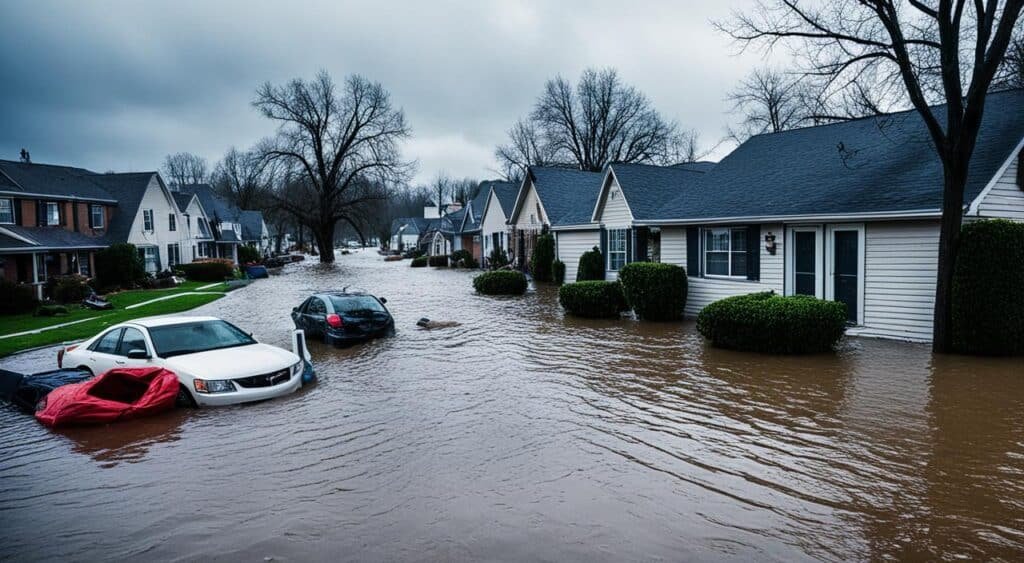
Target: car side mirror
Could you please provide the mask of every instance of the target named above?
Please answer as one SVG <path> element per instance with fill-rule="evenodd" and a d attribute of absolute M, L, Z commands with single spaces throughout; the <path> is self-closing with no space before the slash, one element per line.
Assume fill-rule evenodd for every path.
<path fill-rule="evenodd" d="M 292 312 L 298 312 L 299 308 L 297 307 L 293 307 Z"/>
<path fill-rule="evenodd" d="M 379 299 L 382 304 L 386 304 L 387 303 L 387 299 L 382 297 Z"/>
<path fill-rule="evenodd" d="M 127 356 L 130 359 L 150 359 L 150 355 L 146 350 L 142 349 L 132 349 L 128 351 Z"/>

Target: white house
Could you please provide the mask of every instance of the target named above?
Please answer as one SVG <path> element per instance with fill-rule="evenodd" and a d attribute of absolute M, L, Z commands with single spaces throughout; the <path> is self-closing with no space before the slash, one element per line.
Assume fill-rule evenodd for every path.
<path fill-rule="evenodd" d="M 183 254 L 187 253 L 191 260 L 215 256 L 214 241 L 208 218 L 199 200 L 195 195 L 178 192 L 171 192 L 183 217 L 188 240 L 183 245 Z"/>
<path fill-rule="evenodd" d="M 495 249 L 500 249 L 508 255 L 512 255 L 509 247 L 510 237 L 508 221 L 510 212 L 514 206 L 519 186 L 511 182 L 491 182 L 481 213 L 480 227 L 483 244 L 483 260 L 481 264 L 485 265 L 490 256 Z"/>

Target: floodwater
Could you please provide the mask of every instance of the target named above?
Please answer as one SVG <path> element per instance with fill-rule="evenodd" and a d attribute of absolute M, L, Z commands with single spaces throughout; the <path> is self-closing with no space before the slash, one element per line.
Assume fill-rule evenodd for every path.
<path fill-rule="evenodd" d="M 303 263 L 200 309 L 246 327 L 267 342 L 288 346 L 289 311 L 310 291 L 354 284 L 387 297 L 398 327 L 397 337 L 341 350 L 311 344 L 320 382 L 290 397 L 251 406 L 176 412 L 140 422 L 52 433 L 24 415 L 0 406 L 0 559 L 289 560 L 730 560 L 1021 559 L 1024 555 L 1024 372 L 1020 361 L 933 357 L 925 346 L 851 338 L 835 356 L 778 358 L 709 349 L 689 323 L 671 324 L 565 319 L 550 288 L 512 299 L 475 296 L 469 272 L 409 268 L 366 252 L 340 257 L 334 268 Z M 7 359 L 2 367 L 36 370 L 52 367 L 53 350 Z M 413 326 L 421 317 L 462 322 L 459 327 L 430 331 Z"/>

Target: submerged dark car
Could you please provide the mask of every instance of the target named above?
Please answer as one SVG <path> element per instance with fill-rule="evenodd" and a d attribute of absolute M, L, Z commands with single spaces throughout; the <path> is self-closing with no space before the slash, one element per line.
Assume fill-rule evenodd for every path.
<path fill-rule="evenodd" d="M 293 309 L 292 316 L 296 328 L 304 330 L 309 337 L 317 337 L 330 344 L 348 344 L 375 338 L 394 335 L 394 320 L 385 306 L 386 300 L 363 292 L 340 291 L 314 294 L 301 305 Z"/>

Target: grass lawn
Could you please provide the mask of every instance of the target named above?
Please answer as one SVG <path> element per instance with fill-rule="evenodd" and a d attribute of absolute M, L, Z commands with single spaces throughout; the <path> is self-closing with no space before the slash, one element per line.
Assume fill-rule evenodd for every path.
<path fill-rule="evenodd" d="M 135 318 L 181 312 L 191 309 L 218 299 L 222 295 L 189 295 L 157 302 L 127 310 L 124 307 L 164 296 L 196 290 L 207 283 L 187 282 L 175 288 L 158 290 L 136 290 L 122 292 L 106 296 L 115 306 L 113 310 L 98 311 L 85 308 L 79 305 L 68 305 L 68 314 L 52 317 L 35 317 L 28 315 L 0 316 L 0 335 L 21 332 L 84 319 L 92 319 L 73 325 L 33 334 L 0 340 L 0 357 L 25 349 L 89 337 L 106 327 Z M 224 292 L 226 285 L 219 284 L 203 291 Z"/>

